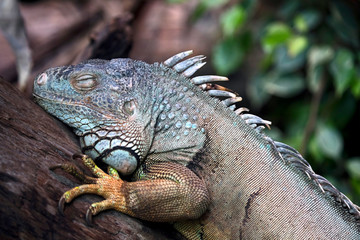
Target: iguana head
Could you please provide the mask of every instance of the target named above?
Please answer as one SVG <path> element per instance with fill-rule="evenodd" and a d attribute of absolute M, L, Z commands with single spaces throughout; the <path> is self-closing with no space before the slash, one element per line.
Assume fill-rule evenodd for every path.
<path fill-rule="evenodd" d="M 128 59 L 116 59 L 111 61 L 99 60 L 92 60 L 73 66 L 58 67 L 49 69 L 38 76 L 34 83 L 34 96 L 38 104 L 48 112 L 75 129 L 75 133 L 80 136 L 82 151 L 96 160 L 101 160 L 118 170 L 123 175 L 131 174 L 136 168 L 140 160 L 144 157 L 150 146 L 150 134 L 146 132 L 150 116 L 147 112 L 148 101 L 142 96 L 144 87 L 138 79 L 137 70 L 142 67 L 134 67 L 135 61 Z M 144 67 L 146 63 L 137 63 Z"/>

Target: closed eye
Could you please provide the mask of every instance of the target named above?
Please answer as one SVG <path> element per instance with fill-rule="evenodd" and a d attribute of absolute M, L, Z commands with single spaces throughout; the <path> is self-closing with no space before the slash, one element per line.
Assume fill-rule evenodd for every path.
<path fill-rule="evenodd" d="M 74 88 L 81 91 L 89 91 L 93 89 L 97 86 L 98 82 L 97 81 L 97 77 L 96 75 L 88 74 L 82 74 L 84 75 L 79 75 L 71 79 L 71 83 Z"/>

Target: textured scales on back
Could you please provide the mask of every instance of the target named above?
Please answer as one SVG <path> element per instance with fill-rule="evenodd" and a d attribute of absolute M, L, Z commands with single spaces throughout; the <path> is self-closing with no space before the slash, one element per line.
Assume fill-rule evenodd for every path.
<path fill-rule="evenodd" d="M 360 239 L 360 209 L 324 178 L 314 173 L 307 161 L 294 149 L 282 143 L 274 141 L 263 134 L 262 130 L 271 123 L 247 112 L 247 108 L 236 108 L 235 104 L 241 100 L 237 93 L 211 82 L 228 80 L 219 76 L 201 76 L 190 78 L 203 64 L 204 55 L 186 59 L 193 51 L 186 51 L 173 56 L 161 64 L 149 64 L 128 59 L 115 59 L 110 61 L 92 60 L 78 65 L 50 69 L 36 78 L 34 85 L 34 95 L 37 102 L 47 111 L 72 127 L 80 138 L 82 151 L 97 162 L 102 161 L 110 166 L 107 174 L 97 168 L 90 158 L 83 156 L 83 163 L 99 178 L 91 178 L 83 175 L 72 165 L 59 166 L 70 173 L 76 172 L 78 177 L 91 185 L 82 185 L 65 193 L 60 201 L 60 209 L 82 193 L 95 193 L 104 197 L 104 201 L 92 204 L 87 213 L 87 221 L 92 216 L 106 209 L 115 209 L 135 217 L 147 220 L 176 222 L 175 227 L 188 239 Z M 132 182 L 122 181 L 119 176 L 132 175 Z"/>

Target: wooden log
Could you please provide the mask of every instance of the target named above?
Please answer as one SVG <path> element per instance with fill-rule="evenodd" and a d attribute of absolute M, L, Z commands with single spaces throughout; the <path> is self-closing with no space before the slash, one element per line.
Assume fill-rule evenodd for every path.
<path fill-rule="evenodd" d="M 64 217 L 59 213 L 57 208 L 58 200 L 65 191 L 79 184 L 73 182 L 71 176 L 59 170 L 51 171 L 49 167 L 70 161 L 73 153 L 79 152 L 77 140 L 64 125 L 47 114 L 33 102 L 23 97 L 21 93 L 8 83 L 0 79 L 0 137 L 1 141 L 0 148 L 0 239 L 181 239 L 180 235 L 172 231 L 168 224 L 157 224 L 144 222 L 115 211 L 106 211 L 93 218 L 94 226 L 90 227 L 86 225 L 84 217 L 87 209 L 92 202 L 102 200 L 97 196 L 84 195 L 78 198 L 71 204 L 67 205 Z M 79 163 L 73 162 L 79 166 Z"/>

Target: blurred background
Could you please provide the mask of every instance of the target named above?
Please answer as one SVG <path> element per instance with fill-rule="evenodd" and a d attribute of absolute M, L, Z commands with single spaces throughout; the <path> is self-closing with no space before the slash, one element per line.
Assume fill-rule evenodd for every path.
<path fill-rule="evenodd" d="M 207 64 L 198 74 L 216 74 L 228 76 L 232 81 L 223 84 L 239 93 L 244 99 L 241 105 L 250 109 L 253 113 L 273 122 L 272 129 L 266 133 L 273 138 L 297 148 L 311 164 L 315 172 L 327 178 L 356 203 L 360 204 L 360 46 L 359 32 L 360 16 L 360 2 L 356 0 L 305 1 L 301 0 L 284 1 L 276 0 L 156 0 L 152 1 L 138 0 L 44 0 L 30 1 L 0 0 L 0 77 L 20 88 L 25 96 L 31 97 L 32 81 L 38 73 L 50 67 L 77 63 L 90 58 L 109 58 L 128 57 L 149 62 L 162 61 L 179 52 L 191 49 L 197 54 L 207 55 Z"/>

